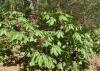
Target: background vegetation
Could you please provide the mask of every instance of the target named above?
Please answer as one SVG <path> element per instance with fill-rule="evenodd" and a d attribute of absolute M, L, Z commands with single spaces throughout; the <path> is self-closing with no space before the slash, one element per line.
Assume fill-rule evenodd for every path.
<path fill-rule="evenodd" d="M 100 47 L 100 33 L 99 35 L 100 28 L 99 23 L 100 25 L 100 0 L 0 0 L 0 61 L 6 66 L 16 65 L 18 64 L 23 67 L 24 71 L 28 66 L 28 69 L 32 71 L 35 69 L 47 70 L 50 69 L 55 70 L 59 69 L 62 70 L 62 69 L 72 71 L 81 71 L 86 68 L 89 68 L 91 65 L 88 60 L 88 58 L 96 54 L 99 54 L 100 50 L 99 45 Z"/>

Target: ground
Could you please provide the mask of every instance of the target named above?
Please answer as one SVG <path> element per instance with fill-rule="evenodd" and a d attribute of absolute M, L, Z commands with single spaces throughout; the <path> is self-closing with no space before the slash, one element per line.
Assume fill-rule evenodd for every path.
<path fill-rule="evenodd" d="M 95 56 L 91 58 L 89 58 L 89 62 L 90 61 L 92 65 L 91 69 L 87 70 L 82 70 L 85 71 L 100 71 L 100 56 L 98 55 Z M 0 65 L 0 71 L 19 71 L 20 70 L 20 66 L 19 65 L 15 66 L 10 66 L 8 67 Z M 37 71 L 42 71 L 40 70 L 34 70 Z M 51 71 L 50 69 L 49 71 Z"/>
<path fill-rule="evenodd" d="M 100 55 L 97 55 L 91 58 L 89 58 L 89 60 L 92 65 L 91 69 L 87 70 L 84 71 L 100 71 Z"/>

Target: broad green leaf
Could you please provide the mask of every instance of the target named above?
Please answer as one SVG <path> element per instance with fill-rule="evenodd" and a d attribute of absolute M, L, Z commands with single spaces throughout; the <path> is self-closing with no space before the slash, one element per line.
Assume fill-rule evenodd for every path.
<path fill-rule="evenodd" d="M 66 17 L 73 18 L 73 16 L 68 15 L 70 14 L 65 14 Z"/>
<path fill-rule="evenodd" d="M 45 19 L 47 20 L 51 17 L 49 15 L 45 15 L 44 18 Z"/>
<path fill-rule="evenodd" d="M 38 65 L 41 66 L 42 66 L 43 62 L 43 57 L 41 56 L 43 55 L 39 56 Z"/>
<path fill-rule="evenodd" d="M 45 23 L 48 23 L 50 25 L 54 25 L 54 24 L 56 21 L 56 19 L 52 17 L 50 17 L 50 19 Z"/>
<path fill-rule="evenodd" d="M 64 33 L 61 31 L 57 31 L 56 34 L 58 38 L 63 38 L 64 37 Z"/>
<path fill-rule="evenodd" d="M 61 42 L 59 40 L 57 43 L 58 46 L 61 46 Z"/>
<path fill-rule="evenodd" d="M 61 62 L 60 61 L 57 65 L 58 70 L 59 69 L 63 69 L 63 66 Z"/>
<path fill-rule="evenodd" d="M 68 18 L 66 16 L 62 15 L 60 15 L 59 17 L 59 21 L 60 20 L 68 21 Z"/>
<path fill-rule="evenodd" d="M 7 36 L 8 34 L 7 29 L 1 29 L 0 32 L 0 36 L 5 35 Z"/>
<path fill-rule="evenodd" d="M 48 67 L 49 69 L 48 64 L 49 61 L 46 55 L 43 55 L 43 59 L 45 67 Z"/>
<path fill-rule="evenodd" d="M 36 58 L 40 56 L 39 51 L 38 53 L 37 51 L 33 53 L 32 58 L 30 64 L 30 66 L 34 66 L 38 61 L 35 60 L 39 60 Z"/>
<path fill-rule="evenodd" d="M 54 44 L 50 51 L 51 56 L 53 54 L 56 56 L 60 55 L 62 51 L 60 47 L 55 45 Z"/>
<path fill-rule="evenodd" d="M 81 35 L 79 33 L 75 32 L 73 36 L 74 39 L 79 41 L 81 43 L 82 42 Z"/>

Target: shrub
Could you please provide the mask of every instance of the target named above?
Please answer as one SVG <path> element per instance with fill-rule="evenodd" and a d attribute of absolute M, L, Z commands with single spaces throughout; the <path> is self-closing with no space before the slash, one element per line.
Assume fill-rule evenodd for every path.
<path fill-rule="evenodd" d="M 13 12 L 9 12 L 5 13 L 2 14 L 2 19 L 0 23 L 0 38 L 4 40 L 1 41 L 0 39 L 0 52 L 1 50 L 0 56 L 0 60 L 3 58 L 1 58 L 3 55 L 4 59 L 7 55 L 8 57 L 11 55 L 19 57 L 21 56 L 24 57 L 29 57 L 29 59 L 28 61 L 30 66 L 32 66 L 35 70 L 35 68 L 46 69 L 65 69 L 73 71 L 80 71 L 80 69 L 85 68 L 89 66 L 89 61 L 88 63 L 87 58 L 93 54 L 93 50 L 92 49 L 93 45 L 93 41 L 90 35 L 90 33 L 86 32 L 83 26 L 76 24 L 74 18 L 66 13 L 62 12 L 53 12 L 55 13 L 47 12 L 43 12 L 39 15 L 37 19 L 33 19 L 32 15 L 30 19 L 25 18 L 25 16 L 23 13 L 14 11 Z M 3 51 L 7 51 L 6 53 Z"/>

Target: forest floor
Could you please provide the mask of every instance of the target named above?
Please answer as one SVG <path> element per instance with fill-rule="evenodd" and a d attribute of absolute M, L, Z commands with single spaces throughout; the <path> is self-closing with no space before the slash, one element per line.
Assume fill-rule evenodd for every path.
<path fill-rule="evenodd" d="M 91 69 L 87 70 L 82 70 L 85 71 L 100 71 L 100 55 L 97 55 L 93 57 L 88 60 L 90 61 L 92 65 Z M 16 65 L 18 66 L 4 66 L 0 65 L 0 71 L 20 71 L 20 66 Z M 36 71 L 42 71 L 40 70 L 33 70 Z M 25 71 L 27 70 L 23 70 L 21 71 Z M 50 69 L 49 71 L 51 71 Z"/>
<path fill-rule="evenodd" d="M 84 71 L 100 71 L 100 55 L 97 55 L 91 58 L 89 58 L 89 60 L 92 65 L 91 69 L 87 70 Z"/>

